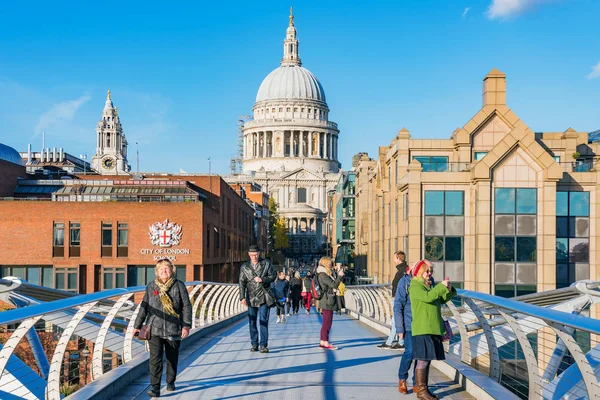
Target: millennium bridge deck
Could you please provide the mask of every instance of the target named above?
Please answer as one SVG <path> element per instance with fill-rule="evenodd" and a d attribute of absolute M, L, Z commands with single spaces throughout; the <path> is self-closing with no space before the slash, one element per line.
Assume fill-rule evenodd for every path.
<path fill-rule="evenodd" d="M 345 315 L 335 315 L 330 340 L 341 348 L 337 352 L 319 349 L 318 344 L 321 316 L 313 314 L 307 315 L 303 310 L 287 319 L 286 324 L 275 324 L 275 311 L 272 310 L 269 327 L 270 333 L 269 343 L 270 354 L 250 353 L 249 333 L 246 319 L 211 335 L 199 339 L 195 345 L 180 354 L 180 367 L 175 392 L 165 392 L 164 375 L 160 396 L 171 399 L 367 399 L 417 398 L 414 394 L 403 396 L 397 392 L 397 372 L 402 352 L 376 349 L 376 345 L 382 342 L 381 334 Z M 474 398 L 443 374 L 433 368 L 430 382 L 435 395 L 449 399 L 469 399 Z M 149 388 L 149 376 L 145 375 L 129 385 L 118 399 L 148 399 L 146 392 Z"/>

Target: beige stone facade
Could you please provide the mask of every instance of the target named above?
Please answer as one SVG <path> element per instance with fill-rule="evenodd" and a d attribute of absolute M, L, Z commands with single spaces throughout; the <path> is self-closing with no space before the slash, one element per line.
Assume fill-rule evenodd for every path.
<path fill-rule="evenodd" d="M 524 294 L 566 286 L 576 280 L 596 278 L 600 232 L 597 223 L 600 210 L 597 159 L 600 149 L 597 143 L 588 143 L 588 132 L 578 132 L 570 128 L 563 132 L 533 132 L 506 104 L 506 76 L 495 68 L 483 79 L 483 106 L 462 128 L 455 130 L 449 139 L 414 139 L 404 127 L 388 146 L 381 146 L 376 160 L 363 155 L 357 167 L 357 208 L 356 239 L 357 269 L 364 268 L 379 282 L 391 282 L 394 273 L 393 254 L 395 250 L 405 250 L 410 264 L 426 257 L 434 262 L 434 277 L 438 280 L 448 276 L 462 288 L 507 296 Z"/>

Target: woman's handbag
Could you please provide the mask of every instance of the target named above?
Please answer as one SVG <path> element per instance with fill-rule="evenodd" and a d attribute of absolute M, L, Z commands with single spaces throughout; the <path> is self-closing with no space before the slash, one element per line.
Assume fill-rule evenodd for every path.
<path fill-rule="evenodd" d="M 154 316 L 152 316 L 152 317 L 148 323 L 143 325 L 140 330 L 137 336 L 139 340 L 149 341 L 151 338 L 151 332 L 152 322 L 154 318 Z"/>
<path fill-rule="evenodd" d="M 449 341 L 454 337 L 449 321 L 445 320 L 444 319 L 444 324 L 446 332 L 442 337 L 442 341 L 444 342 Z"/>

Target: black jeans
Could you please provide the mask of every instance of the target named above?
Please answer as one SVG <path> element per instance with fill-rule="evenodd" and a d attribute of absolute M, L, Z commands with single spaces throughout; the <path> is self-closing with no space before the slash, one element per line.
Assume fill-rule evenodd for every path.
<path fill-rule="evenodd" d="M 163 353 L 166 353 L 166 362 L 167 364 L 166 379 L 167 384 L 174 384 L 176 379 L 179 350 L 181 342 L 180 340 L 172 341 L 155 336 L 152 336 L 149 342 L 150 354 L 149 358 L 150 380 L 152 388 L 158 390 L 160 389 L 160 383 L 163 370 Z"/>
<path fill-rule="evenodd" d="M 276 304 L 277 311 L 276 309 L 276 314 L 279 318 L 280 315 L 285 316 L 285 301 L 277 301 Z"/>
<path fill-rule="evenodd" d="M 299 307 L 300 298 L 295 297 L 291 299 L 292 305 L 292 310 L 294 313 L 298 313 Z"/>

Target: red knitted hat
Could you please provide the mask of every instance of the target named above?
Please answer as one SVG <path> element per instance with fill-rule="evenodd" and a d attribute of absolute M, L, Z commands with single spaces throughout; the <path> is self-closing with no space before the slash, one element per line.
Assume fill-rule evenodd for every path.
<path fill-rule="evenodd" d="M 412 270 L 412 275 L 415 276 L 419 276 L 419 273 L 422 267 L 424 266 L 426 267 L 425 261 L 423 260 L 419 260 L 415 265 Z"/>

